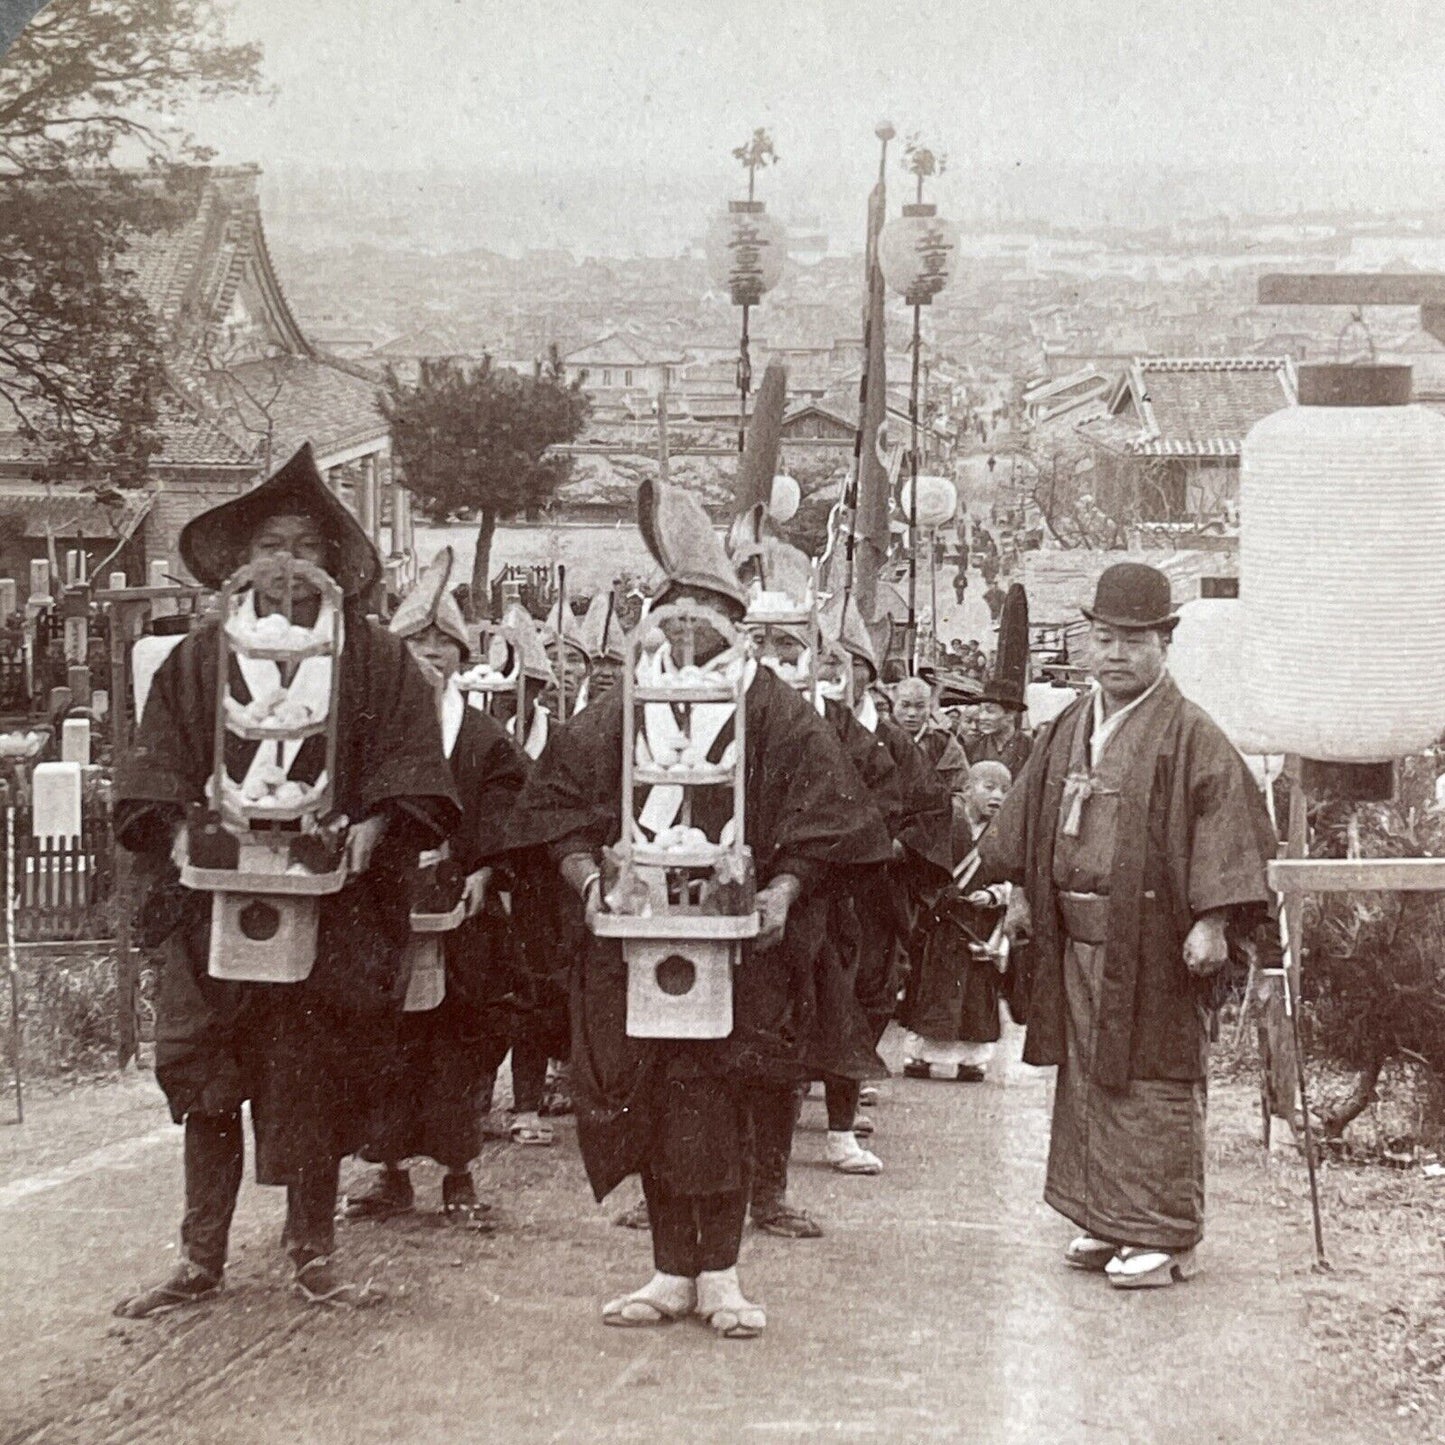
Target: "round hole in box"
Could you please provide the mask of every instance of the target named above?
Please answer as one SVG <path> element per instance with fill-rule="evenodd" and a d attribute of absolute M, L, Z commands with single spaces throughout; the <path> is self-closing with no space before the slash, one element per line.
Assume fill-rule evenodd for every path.
<path fill-rule="evenodd" d="M 690 992 L 696 981 L 696 969 L 692 961 L 678 954 L 672 954 L 661 960 L 656 966 L 655 975 L 660 991 L 672 996 L 681 996 Z"/>
<path fill-rule="evenodd" d="M 280 928 L 280 912 L 274 905 L 258 900 L 252 900 L 239 911 L 238 922 L 242 935 L 253 941 L 267 941 L 274 937 Z"/>

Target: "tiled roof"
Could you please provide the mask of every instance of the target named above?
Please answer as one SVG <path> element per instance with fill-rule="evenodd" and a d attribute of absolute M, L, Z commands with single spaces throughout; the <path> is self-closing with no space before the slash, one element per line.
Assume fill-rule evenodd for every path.
<path fill-rule="evenodd" d="M 287 356 L 234 366 L 223 377 L 206 383 L 215 407 L 235 421 L 260 448 L 270 427 L 272 462 L 284 460 L 305 442 L 311 442 L 319 458 L 370 442 L 377 442 L 388 436 L 388 426 L 377 408 L 378 386 L 374 381 L 331 363 L 306 357 Z"/>
<path fill-rule="evenodd" d="M 1083 429 L 1107 444 L 1118 442 L 1135 455 L 1182 458 L 1237 458 L 1246 433 L 1261 418 L 1296 402 L 1296 382 L 1293 361 L 1286 357 L 1166 358 L 1138 357 L 1117 384 L 1110 400 L 1111 424 L 1089 423 Z M 1139 423 L 1126 438 L 1119 433 L 1124 412 L 1131 410 Z"/>
<path fill-rule="evenodd" d="M 191 404 L 181 395 L 172 393 L 161 396 L 159 425 L 162 449 L 151 459 L 150 466 L 250 468 L 255 465 L 258 452 L 256 443 L 237 428 L 229 428 L 218 418 Z M 0 463 L 38 462 L 43 454 L 13 429 L 0 430 Z"/>
<path fill-rule="evenodd" d="M 94 492 L 73 485 L 57 484 L 46 486 L 20 481 L 0 480 L 0 513 L 18 513 L 24 518 L 25 535 L 32 537 L 54 536 L 58 539 L 69 536 L 129 538 L 153 504 L 155 493 L 146 489 L 113 493 L 111 506 L 102 504 Z"/>

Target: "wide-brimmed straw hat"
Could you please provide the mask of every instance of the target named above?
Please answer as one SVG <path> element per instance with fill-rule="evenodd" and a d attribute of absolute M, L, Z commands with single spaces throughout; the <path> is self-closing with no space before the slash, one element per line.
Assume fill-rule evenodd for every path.
<path fill-rule="evenodd" d="M 206 511 L 188 522 L 179 536 L 179 551 L 184 564 L 203 586 L 218 590 L 246 559 L 251 538 L 264 520 L 281 515 L 307 516 L 318 524 L 332 546 L 332 557 L 326 568 L 350 598 L 374 587 L 382 575 L 382 559 L 350 511 L 329 489 L 317 466 L 310 443 L 304 444 L 278 471 L 250 491 Z"/>

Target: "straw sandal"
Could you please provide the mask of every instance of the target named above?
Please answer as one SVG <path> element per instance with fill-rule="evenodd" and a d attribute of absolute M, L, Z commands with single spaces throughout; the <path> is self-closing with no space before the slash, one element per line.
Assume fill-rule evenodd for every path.
<path fill-rule="evenodd" d="M 130 1319 L 145 1319 L 202 1302 L 217 1295 L 221 1288 L 221 1277 L 207 1272 L 183 1258 L 171 1276 L 161 1283 L 118 1302 L 113 1311 L 114 1316 Z"/>
<path fill-rule="evenodd" d="M 646 1285 L 632 1293 L 612 1300 L 603 1306 L 602 1318 L 605 1325 L 622 1328 L 645 1328 L 671 1323 L 692 1313 L 696 1306 L 696 1288 L 693 1281 L 667 1276 L 655 1275 Z"/>

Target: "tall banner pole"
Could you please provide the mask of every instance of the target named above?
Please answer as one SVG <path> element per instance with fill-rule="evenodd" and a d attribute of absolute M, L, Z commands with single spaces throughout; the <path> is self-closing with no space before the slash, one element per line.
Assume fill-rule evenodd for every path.
<path fill-rule="evenodd" d="M 880 145 L 878 178 L 869 200 L 865 271 L 864 350 L 852 471 L 849 480 L 849 528 L 846 550 L 845 592 L 854 594 L 865 623 L 875 620 L 877 569 L 887 545 L 887 479 L 877 455 L 878 430 L 886 416 L 886 376 L 884 322 L 884 286 L 879 259 L 879 239 L 886 215 L 886 170 L 888 146 L 896 133 L 891 123 L 882 120 L 874 129 Z M 860 568 L 857 551 L 860 530 L 866 548 Z"/>
<path fill-rule="evenodd" d="M 12 796 L 6 797 L 6 885 L 5 916 L 7 959 L 10 984 L 11 1028 L 11 1044 L 17 1119 L 18 1124 L 24 1123 L 21 1052 L 20 999 L 18 956 L 16 937 L 15 807 Z"/>

